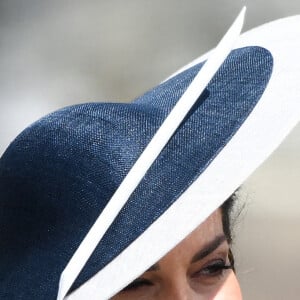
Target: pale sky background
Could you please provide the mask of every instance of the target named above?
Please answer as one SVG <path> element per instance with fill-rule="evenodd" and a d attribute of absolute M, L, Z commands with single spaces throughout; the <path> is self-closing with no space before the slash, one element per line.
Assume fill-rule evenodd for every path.
<path fill-rule="evenodd" d="M 277 0 L 222 1 L 176 0 L 138 0 L 82 1 L 0 0 L 0 155 L 16 135 L 28 125 L 40 117 L 56 109 L 71 104 L 94 101 L 129 101 L 160 82 L 179 68 L 216 45 L 243 6 L 247 4 L 248 10 L 244 31 L 264 23 L 275 19 L 300 13 L 300 0 L 281 1 Z M 242 198 L 247 200 L 245 210 L 239 222 L 235 250 L 238 261 L 238 271 L 244 293 L 244 299 L 269 300 L 298 299 L 300 293 L 299 276 L 300 264 L 299 255 L 300 201 L 297 186 L 300 181 L 300 126 L 299 125 L 271 158 L 250 178 L 245 186 Z"/>

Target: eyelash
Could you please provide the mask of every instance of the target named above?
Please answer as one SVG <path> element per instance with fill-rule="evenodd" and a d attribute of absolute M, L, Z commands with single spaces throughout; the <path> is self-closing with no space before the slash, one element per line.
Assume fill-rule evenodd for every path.
<path fill-rule="evenodd" d="M 138 289 L 139 288 L 143 286 L 149 286 L 153 285 L 152 282 L 146 279 L 140 278 L 141 279 L 137 279 L 132 282 L 123 289 L 123 291 L 132 290 Z"/>
<path fill-rule="evenodd" d="M 217 260 L 210 263 L 194 274 L 193 277 L 205 277 L 210 278 L 219 277 L 223 275 L 225 270 L 231 269 L 233 268 L 231 264 L 227 265 L 223 259 L 219 259 L 221 260 Z"/>
<path fill-rule="evenodd" d="M 193 277 L 197 277 L 212 278 L 218 278 L 224 275 L 224 271 L 228 270 L 233 268 L 232 265 L 226 265 L 225 261 L 221 259 L 212 262 L 194 274 L 193 273 Z M 123 291 L 134 290 L 144 286 L 152 286 L 153 284 L 152 282 L 146 279 L 140 278 L 141 279 L 137 279 L 124 288 Z"/>

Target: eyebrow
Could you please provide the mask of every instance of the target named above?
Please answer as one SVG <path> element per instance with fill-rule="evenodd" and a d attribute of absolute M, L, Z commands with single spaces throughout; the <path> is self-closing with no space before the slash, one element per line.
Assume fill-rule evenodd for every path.
<path fill-rule="evenodd" d="M 228 239 L 224 236 L 226 235 L 220 235 L 206 245 L 198 252 L 194 255 L 191 261 L 191 263 L 197 262 L 197 261 L 201 260 L 210 254 L 220 246 L 223 242 L 227 240 Z M 160 270 L 160 267 L 158 263 L 156 263 L 146 270 L 146 272 L 148 272 Z"/>
<path fill-rule="evenodd" d="M 201 250 L 194 255 L 191 261 L 191 263 L 197 262 L 197 261 L 201 260 L 210 254 L 219 247 L 222 243 L 226 241 L 227 239 L 225 235 L 218 235 L 220 236 L 216 236 L 216 238 L 203 247 Z"/>

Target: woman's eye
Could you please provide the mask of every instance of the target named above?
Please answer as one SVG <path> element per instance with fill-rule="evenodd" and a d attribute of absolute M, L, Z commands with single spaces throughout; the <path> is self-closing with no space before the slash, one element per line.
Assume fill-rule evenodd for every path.
<path fill-rule="evenodd" d="M 147 286 L 151 286 L 153 285 L 152 282 L 146 279 L 140 278 L 135 280 L 125 287 L 122 291 L 126 291 L 139 289 L 139 288 Z"/>
<path fill-rule="evenodd" d="M 225 261 L 221 260 L 217 260 L 210 263 L 204 267 L 199 271 L 195 273 L 195 277 L 212 278 L 218 277 L 216 278 L 218 278 L 223 275 L 225 270 L 232 269 L 232 266 L 230 265 L 226 265 Z"/>

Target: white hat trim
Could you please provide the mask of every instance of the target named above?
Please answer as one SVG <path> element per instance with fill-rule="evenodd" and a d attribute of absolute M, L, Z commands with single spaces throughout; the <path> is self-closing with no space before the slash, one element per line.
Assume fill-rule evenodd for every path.
<path fill-rule="evenodd" d="M 59 284 L 59 288 L 57 300 L 63 299 L 74 282 L 105 233 L 116 217 L 121 209 L 140 182 L 161 151 L 168 142 L 191 108 L 197 100 L 212 78 L 229 54 L 242 29 L 245 12 L 245 8 L 243 8 L 239 15 L 208 60 L 189 86 L 185 93 L 184 93 L 158 130 L 139 158 L 126 176 L 119 187 L 87 234 L 62 273 Z"/>

